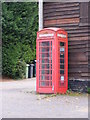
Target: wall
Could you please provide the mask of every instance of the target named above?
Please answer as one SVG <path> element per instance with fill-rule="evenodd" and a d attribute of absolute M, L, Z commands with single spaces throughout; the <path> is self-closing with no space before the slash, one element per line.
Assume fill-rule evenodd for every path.
<path fill-rule="evenodd" d="M 63 28 L 68 32 L 68 36 L 69 52 L 69 80 L 86 80 L 90 79 L 90 72 L 88 70 L 88 54 L 90 54 L 90 52 L 88 48 L 89 47 L 88 44 L 88 3 L 77 3 L 79 2 L 62 3 L 56 2 L 58 3 L 52 2 L 45 2 L 44 5 L 43 15 L 44 23 L 44 28 L 47 27 L 59 27 Z"/>

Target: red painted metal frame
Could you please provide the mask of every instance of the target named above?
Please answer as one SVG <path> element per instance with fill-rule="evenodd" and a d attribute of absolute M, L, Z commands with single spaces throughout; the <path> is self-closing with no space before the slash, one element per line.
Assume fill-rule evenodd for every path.
<path fill-rule="evenodd" d="M 36 47 L 36 61 L 37 59 L 36 68 L 36 92 L 39 93 L 66 93 L 66 92 L 68 88 L 68 41 L 67 32 L 62 29 L 56 28 L 47 28 L 42 30 L 38 32 L 37 31 Z M 50 86 L 50 82 L 49 81 L 49 86 L 43 86 L 43 87 L 39 85 L 39 43 L 43 42 L 47 42 L 45 41 L 52 41 L 52 82 L 52 86 Z M 60 47 L 60 42 L 64 42 L 65 46 L 63 47 L 65 47 L 64 58 L 64 79 L 66 80 L 63 80 L 67 83 L 64 83 L 64 86 L 60 86 L 60 84 L 59 84 L 61 79 L 60 78 L 60 63 L 59 65 L 60 59 L 59 61 L 60 57 L 59 51 Z M 45 36 L 40 37 L 39 35 L 43 35 L 46 34 L 54 34 L 51 36 L 43 37 Z M 66 38 L 61 38 L 63 37 L 58 36 L 58 34 L 66 35 Z M 50 64 L 50 68 L 51 70 L 51 66 Z M 49 73 L 49 77 L 50 79 L 50 75 Z M 51 55 L 49 56 L 50 58 L 51 56 Z M 51 48 L 50 51 L 51 53 Z"/>
<path fill-rule="evenodd" d="M 52 89 L 53 88 L 49 86 L 43 87 L 39 86 L 39 74 L 40 76 L 39 71 L 39 60 L 38 62 L 39 58 L 39 48 L 37 48 L 37 58 L 36 71 L 37 71 L 36 74 L 37 79 L 36 83 L 37 89 L 36 88 L 37 92 L 44 93 L 53 93 Z M 39 46 L 39 43 L 48 41 L 48 40 L 39 40 L 41 41 L 37 41 L 37 46 Z M 53 44 L 53 40 L 51 40 L 49 39 L 49 42 L 52 41 L 52 45 Z M 52 61 L 52 68 L 53 66 L 53 59 Z M 53 77 L 53 70 L 52 72 L 52 79 Z M 52 85 L 53 83 L 53 78 L 52 80 Z M 53 57 L 52 56 L 52 58 L 53 58 Z"/>

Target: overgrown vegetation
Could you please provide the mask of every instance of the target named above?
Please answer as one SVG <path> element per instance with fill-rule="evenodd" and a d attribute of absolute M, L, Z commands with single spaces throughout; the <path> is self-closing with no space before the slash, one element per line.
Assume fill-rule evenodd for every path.
<path fill-rule="evenodd" d="M 31 60 L 34 60 L 36 56 L 36 33 L 38 30 L 38 4 L 35 2 L 7 2 L 9 3 L 5 2 L 7 3 L 2 3 L 2 43 L 3 41 L 2 48 L 2 63 L 3 71 L 2 71 L 4 76 L 8 76 L 12 78 L 24 78 L 25 76 L 25 64 L 31 62 Z"/>

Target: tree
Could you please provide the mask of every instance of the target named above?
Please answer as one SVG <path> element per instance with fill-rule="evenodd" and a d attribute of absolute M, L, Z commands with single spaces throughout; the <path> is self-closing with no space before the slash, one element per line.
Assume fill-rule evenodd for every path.
<path fill-rule="evenodd" d="M 17 67 L 17 66 L 19 63 L 25 66 L 26 65 L 22 63 L 29 63 L 33 60 L 35 59 L 36 55 L 36 33 L 38 30 L 38 4 L 35 2 L 4 2 L 6 3 L 2 3 L 2 54 L 2 59 L 3 75 L 8 76 L 13 78 L 17 78 L 17 73 L 18 69 L 24 68 L 25 70 L 25 67 Z M 18 74 L 18 78 L 20 77 Z M 23 71 L 25 71 L 24 69 Z"/>

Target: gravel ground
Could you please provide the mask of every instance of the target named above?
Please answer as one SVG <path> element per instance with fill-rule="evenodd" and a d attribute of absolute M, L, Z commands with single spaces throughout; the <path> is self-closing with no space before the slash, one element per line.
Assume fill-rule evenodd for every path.
<path fill-rule="evenodd" d="M 54 95 L 36 94 L 35 91 L 35 78 L 30 79 L 15 81 L 0 82 L 0 97 L 0 102 L 2 102 L 2 106 L 0 106 L 0 113 L 2 112 L 2 116 L 0 115 L 0 117 L 7 118 L 88 118 L 88 98 L 87 94 L 80 95 L 78 96 L 60 95 L 54 96 Z"/>

